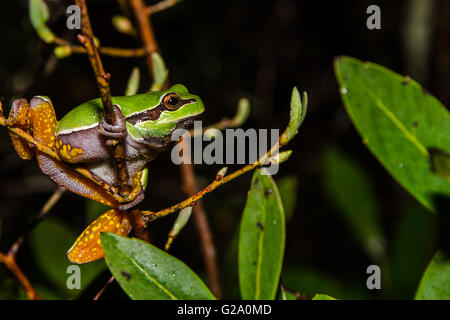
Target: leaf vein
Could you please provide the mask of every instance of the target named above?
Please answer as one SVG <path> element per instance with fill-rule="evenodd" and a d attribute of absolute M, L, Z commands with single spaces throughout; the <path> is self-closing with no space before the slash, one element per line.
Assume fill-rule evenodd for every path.
<path fill-rule="evenodd" d="M 137 261 L 130 257 L 128 257 L 135 266 L 147 277 L 152 281 L 164 292 L 168 295 L 174 300 L 178 300 L 179 299 L 175 296 L 160 283 L 155 279 L 147 273 L 145 269 L 141 267 L 141 266 Z"/>

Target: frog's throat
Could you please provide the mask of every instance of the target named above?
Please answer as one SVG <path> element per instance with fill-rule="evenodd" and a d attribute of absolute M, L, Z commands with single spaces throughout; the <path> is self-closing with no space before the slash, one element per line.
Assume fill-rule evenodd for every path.
<path fill-rule="evenodd" d="M 157 151 L 162 151 L 176 142 L 171 139 L 173 131 L 177 129 L 183 129 L 188 130 L 192 127 L 195 116 L 191 116 L 191 117 L 184 119 L 176 124 L 175 128 L 169 134 L 159 137 L 154 137 L 150 136 L 145 138 L 136 138 L 129 135 L 127 137 L 127 142 L 130 146 L 144 154 L 150 149 Z"/>

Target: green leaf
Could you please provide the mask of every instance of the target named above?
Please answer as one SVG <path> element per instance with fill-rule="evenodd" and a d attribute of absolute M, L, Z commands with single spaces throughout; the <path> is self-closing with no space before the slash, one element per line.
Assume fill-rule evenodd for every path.
<path fill-rule="evenodd" d="M 416 293 L 415 299 L 420 300 L 450 300 L 450 258 L 448 253 L 443 251 L 439 251 L 435 256 L 426 270 L 423 276 L 420 284 Z"/>
<path fill-rule="evenodd" d="M 374 260 L 379 261 L 384 254 L 384 241 L 380 219 L 380 211 L 371 178 L 367 174 L 365 169 L 356 161 L 347 155 L 343 153 L 335 146 L 329 146 L 324 149 L 322 156 L 323 168 L 323 178 L 328 198 L 341 215 L 351 231 L 355 236 L 363 250 Z"/>
<path fill-rule="evenodd" d="M 303 122 L 305 118 L 307 110 L 308 100 L 307 94 L 305 91 L 303 94 L 303 102 L 300 97 L 300 93 L 296 87 L 294 87 L 292 93 L 291 97 L 290 110 L 290 119 L 288 125 L 285 130 L 280 137 L 280 143 L 285 146 L 298 132 L 298 130 Z"/>
<path fill-rule="evenodd" d="M 69 46 L 58 46 L 54 48 L 54 53 L 57 58 L 62 59 L 67 57 L 71 55 L 72 53 L 72 48 Z"/>
<path fill-rule="evenodd" d="M 140 78 L 140 72 L 138 68 L 136 66 L 132 71 L 128 80 L 127 86 L 125 94 L 127 96 L 135 95 L 138 91 L 139 90 Z"/>
<path fill-rule="evenodd" d="M 298 197 L 298 180 L 297 176 L 293 175 L 289 175 L 279 179 L 277 183 L 284 210 L 285 211 L 286 221 L 289 221 L 292 217 L 294 213 L 295 208 Z"/>
<path fill-rule="evenodd" d="M 102 260 L 82 265 L 77 265 L 80 267 L 81 285 L 81 289 L 68 289 L 66 283 L 71 274 L 67 274 L 67 267 L 73 264 L 67 258 L 66 253 L 76 239 L 76 234 L 69 229 L 65 224 L 53 219 L 46 219 L 37 226 L 31 234 L 30 241 L 33 256 L 40 270 L 50 282 L 57 286 L 69 298 L 75 298 L 105 269 L 105 265 Z"/>
<path fill-rule="evenodd" d="M 391 263 L 391 272 L 393 295 L 396 299 L 413 299 L 424 270 L 434 254 L 437 231 L 435 222 L 437 217 L 427 213 L 427 210 L 417 203 L 412 206 L 409 206 L 401 216 L 396 226 L 394 237 L 391 247 L 392 254 Z"/>
<path fill-rule="evenodd" d="M 441 202 L 450 196 L 450 182 L 432 172 L 429 149 L 437 149 L 450 154 L 450 115 L 444 106 L 417 83 L 408 77 L 404 77 L 378 65 L 368 62 L 364 63 L 356 59 L 347 57 L 341 57 L 335 60 L 335 73 L 340 86 L 341 96 L 349 116 L 369 149 L 396 180 L 416 198 L 424 206 L 434 212 L 440 214 Z"/>
<path fill-rule="evenodd" d="M 31 23 L 41 39 L 47 43 L 51 43 L 55 40 L 55 36 L 51 30 L 46 26 L 46 22 L 48 21 L 49 17 L 49 13 L 48 8 L 46 4 L 43 0 L 29 0 L 29 15 Z"/>
<path fill-rule="evenodd" d="M 129 19 L 128 17 L 121 15 L 114 15 L 112 19 L 112 23 L 116 30 L 122 33 L 127 35 L 136 36 L 137 32 L 133 24 Z"/>
<path fill-rule="evenodd" d="M 328 295 L 322 294 L 317 294 L 311 299 L 314 300 L 337 300 L 337 299 L 332 297 Z"/>
<path fill-rule="evenodd" d="M 123 289 L 130 298 L 138 300 L 156 299 L 165 300 L 172 300 L 183 299 L 187 300 L 196 299 L 216 299 L 213 295 L 196 274 L 188 267 L 183 263 L 165 252 L 149 244 L 137 239 L 131 239 L 113 234 L 109 233 L 101 233 L 102 246 L 104 251 L 107 264 L 110 270 Z"/>
<path fill-rule="evenodd" d="M 250 101 L 246 98 L 241 98 L 238 103 L 238 110 L 235 115 L 233 119 L 234 124 L 236 127 L 240 127 L 247 119 L 250 113 Z"/>
<path fill-rule="evenodd" d="M 166 68 L 164 61 L 162 57 L 159 53 L 155 52 L 151 54 L 151 58 L 153 71 L 153 83 L 151 88 L 150 91 L 156 91 L 161 90 L 162 87 L 167 79 L 169 71 Z"/>
<path fill-rule="evenodd" d="M 270 176 L 266 175 L 262 175 L 260 170 L 256 170 L 253 176 L 251 187 L 244 210 L 241 222 L 240 230 L 238 258 L 240 291 L 243 299 L 274 299 L 276 296 L 281 270 L 283 259 L 285 243 L 285 221 L 284 212 L 278 190 L 276 185 Z"/>

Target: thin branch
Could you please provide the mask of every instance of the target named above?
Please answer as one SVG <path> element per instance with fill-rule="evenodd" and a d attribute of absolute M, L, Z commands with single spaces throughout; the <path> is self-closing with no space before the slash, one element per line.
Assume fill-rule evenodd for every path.
<path fill-rule="evenodd" d="M 266 165 L 266 160 L 270 159 L 270 156 L 277 152 L 282 145 L 279 140 L 265 155 L 260 158 L 254 163 L 248 165 L 228 175 L 222 174 L 224 169 L 226 173 L 226 168 L 223 168 L 216 177 L 214 181 L 204 188 L 192 196 L 172 206 L 157 212 L 141 211 L 143 215 L 141 222 L 147 224 L 153 221 L 178 211 L 189 206 L 195 206 L 199 200 L 203 198 L 207 194 L 218 188 L 220 186 L 244 174 L 245 173 L 262 166 Z"/>
<path fill-rule="evenodd" d="M 146 13 L 146 6 L 142 0 L 130 0 L 130 4 L 134 12 L 137 21 L 140 34 L 141 40 L 144 46 L 144 49 L 146 53 L 146 59 L 150 74 L 151 75 L 153 74 L 153 70 L 151 58 L 151 54 L 154 52 L 159 52 L 159 48 L 155 37 L 153 31 L 150 20 Z"/>
<path fill-rule="evenodd" d="M 35 227 L 54 206 L 59 200 L 64 193 L 65 189 L 58 187 L 52 195 L 47 201 L 33 221 L 22 234 L 13 244 L 10 248 L 7 254 L 0 253 L 0 262 L 3 262 L 10 270 L 15 276 L 24 288 L 28 298 L 31 299 L 41 299 L 32 286 L 28 279 L 17 264 L 15 258 L 17 254 L 20 247 L 24 240 L 26 235 Z"/>
<path fill-rule="evenodd" d="M 111 276 L 105 284 L 95 296 L 93 299 L 94 300 L 98 300 L 108 286 L 115 280 L 114 276 Z"/>
<path fill-rule="evenodd" d="M 14 243 L 10 248 L 8 252 L 8 256 L 15 256 L 17 253 L 27 234 L 38 225 L 56 204 L 61 198 L 65 191 L 65 189 L 61 187 L 57 187 L 57 188 L 46 202 L 38 214 L 27 228 L 22 234 Z"/>
<path fill-rule="evenodd" d="M 200 237 L 203 255 L 208 276 L 209 283 L 212 291 L 217 297 L 221 297 L 221 292 L 215 247 L 212 238 L 212 233 L 209 226 L 204 208 L 201 204 L 193 209 L 196 226 Z M 130 0 L 130 3 L 136 17 L 141 38 L 147 53 L 147 64 L 150 76 L 154 73 L 151 59 L 151 54 L 160 51 L 154 35 L 149 16 L 146 14 L 145 5 L 142 0 Z M 197 192 L 196 181 L 193 169 L 191 164 L 186 164 L 182 163 L 180 167 L 183 184 L 185 193 L 189 196 Z"/>
<path fill-rule="evenodd" d="M 98 49 L 99 53 L 105 55 L 117 57 L 127 58 L 136 57 L 141 57 L 145 55 L 145 50 L 142 48 L 124 48 L 106 47 L 100 46 Z M 70 53 L 81 54 L 86 54 L 88 53 L 84 47 L 75 45 L 59 37 L 55 36 L 54 43 L 62 47 L 66 47 L 70 49 Z"/>
<path fill-rule="evenodd" d="M 183 0 L 164 0 L 152 5 L 147 7 L 146 9 L 146 13 L 147 15 L 151 15 L 158 12 L 162 11 L 171 7 L 182 1 Z"/>
<path fill-rule="evenodd" d="M 297 134 L 299 129 L 305 118 L 307 111 L 308 101 L 307 92 L 303 93 L 302 99 L 298 90 L 295 86 L 292 92 L 290 109 L 290 118 L 287 127 L 279 137 L 277 142 L 273 145 L 269 151 L 260 157 L 257 161 L 246 166 L 226 176 L 227 168 L 225 167 L 218 172 L 214 181 L 209 185 L 189 198 L 170 207 L 157 212 L 141 211 L 142 215 L 141 223 L 146 224 L 172 213 L 190 206 L 195 206 L 197 201 L 203 198 L 204 195 L 211 192 L 220 186 L 256 168 L 284 162 L 288 159 L 292 152 L 290 150 L 279 153 L 280 148 L 288 144 Z"/>
<path fill-rule="evenodd" d="M 2 262 L 6 265 L 19 281 L 25 290 L 27 297 L 32 300 L 41 300 L 41 297 L 40 297 L 32 286 L 28 279 L 17 264 L 15 260 L 15 256 L 13 255 L 6 255 L 2 253 L 0 253 L 0 262 Z"/>
<path fill-rule="evenodd" d="M 89 17 L 85 0 L 76 0 L 76 5 L 80 6 L 81 12 L 82 35 L 78 35 L 78 39 L 86 49 L 90 61 L 96 77 L 100 92 L 100 95 L 105 113 L 105 119 L 109 124 L 113 124 L 117 122 L 112 103 L 109 85 L 110 75 L 105 72 L 96 46 L 94 40 L 94 36 Z M 128 182 L 129 178 L 125 157 L 124 147 L 121 140 L 111 139 L 109 142 L 111 146 L 118 179 L 121 183 L 120 194 L 124 196 L 130 193 L 131 187 Z"/>
<path fill-rule="evenodd" d="M 200 200 L 193 208 L 193 217 L 200 239 L 202 252 L 210 285 L 212 291 L 218 299 L 222 299 L 222 293 L 220 283 L 219 270 L 217 264 L 217 260 L 216 251 L 211 230 L 208 222 L 206 213 L 203 205 L 203 201 Z M 191 164 L 183 164 L 180 166 L 183 179 L 183 190 L 188 196 L 196 193 L 198 189 L 195 178 L 193 167 Z M 184 138 L 181 143 L 186 147 L 186 141 Z"/>

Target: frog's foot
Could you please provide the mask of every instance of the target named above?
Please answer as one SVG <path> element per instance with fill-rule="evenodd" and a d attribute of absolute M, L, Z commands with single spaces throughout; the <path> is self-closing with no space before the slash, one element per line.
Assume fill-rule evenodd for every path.
<path fill-rule="evenodd" d="M 13 101 L 9 115 L 4 124 L 8 127 L 12 127 L 19 128 L 23 130 L 28 134 L 33 135 L 30 122 L 30 106 L 26 99 L 17 99 Z M 26 141 L 18 135 L 10 131 L 9 133 L 13 146 L 18 154 L 22 159 L 29 160 L 34 157 L 34 151 L 32 146 Z"/>
<path fill-rule="evenodd" d="M 77 264 L 85 263 L 97 260 L 103 257 L 104 253 L 101 245 L 100 236 L 100 232 L 109 232 L 124 236 L 127 236 L 131 230 L 131 224 L 125 212 L 113 209 L 111 209 L 99 217 L 88 226 L 78 238 L 69 250 L 67 254 L 70 261 Z"/>
<path fill-rule="evenodd" d="M 142 185 L 138 179 L 135 180 L 133 184 L 133 188 L 131 192 L 127 195 L 124 197 L 117 195 L 115 196 L 118 201 L 120 204 L 117 208 L 120 210 L 127 210 L 133 208 L 143 200 L 145 195 L 144 193 L 144 189 Z"/>
<path fill-rule="evenodd" d="M 138 195 L 130 202 L 124 203 L 119 205 L 118 208 L 120 210 L 128 210 L 134 207 L 140 203 L 144 198 L 145 196 L 143 192 L 142 193 Z"/>
<path fill-rule="evenodd" d="M 106 137 L 113 139 L 119 139 L 124 138 L 127 134 L 126 126 L 126 122 L 121 110 L 118 105 L 113 105 L 114 112 L 116 121 L 114 124 L 108 124 L 104 117 L 101 118 L 99 126 L 100 134 Z"/>

